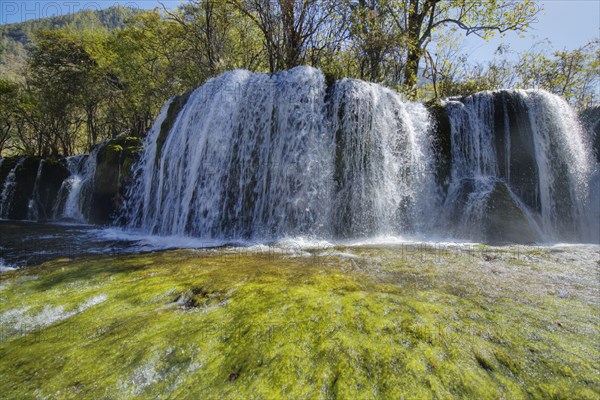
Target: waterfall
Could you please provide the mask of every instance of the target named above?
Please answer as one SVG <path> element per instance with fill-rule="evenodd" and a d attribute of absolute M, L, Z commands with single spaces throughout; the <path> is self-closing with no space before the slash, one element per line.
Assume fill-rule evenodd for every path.
<path fill-rule="evenodd" d="M 68 165 L 71 175 L 65 182 L 67 186 L 68 194 L 64 206 L 62 214 L 62 218 L 71 218 L 80 221 L 84 221 L 84 211 L 82 208 L 81 194 L 87 181 L 88 173 L 88 156 L 72 156 L 67 158 Z"/>
<path fill-rule="evenodd" d="M 445 202 L 446 225 L 452 226 L 451 235 L 478 240 L 486 231 L 501 230 L 503 224 L 522 225 L 532 239 L 546 241 L 576 241 L 590 239 L 585 235 L 587 221 L 584 211 L 589 200 L 588 184 L 591 170 L 590 156 L 585 144 L 585 137 L 573 111 L 562 98 L 540 90 L 513 90 L 494 92 L 484 92 L 460 99 L 449 99 L 444 103 L 450 120 L 452 155 L 451 182 Z M 503 210 L 494 210 L 493 204 L 511 205 Z M 489 221 L 489 213 L 496 213 L 499 220 Z"/>
<path fill-rule="evenodd" d="M 25 161 L 25 157 L 19 159 L 15 165 L 11 170 L 7 176 L 4 183 L 0 197 L 0 218 L 5 219 L 9 219 L 12 205 L 13 197 L 14 196 L 17 182 L 16 181 L 16 173 L 18 169 L 22 166 Z"/>
<path fill-rule="evenodd" d="M 352 237 L 384 233 L 402 233 L 418 226 L 418 215 L 433 181 L 427 173 L 429 154 L 428 143 L 429 119 L 424 106 L 403 101 L 397 93 L 377 85 L 354 80 L 342 80 L 328 90 L 321 72 L 310 67 L 300 67 L 271 75 L 232 71 L 210 80 L 191 94 L 186 104 L 174 120 L 166 138 L 161 138 L 168 105 L 164 108 L 146 140 L 126 209 L 130 227 L 164 235 L 191 235 L 204 238 L 265 239 L 294 235 L 312 235 L 320 237 Z"/>
<path fill-rule="evenodd" d="M 330 156 L 331 143 L 328 139 L 323 120 L 325 84 L 321 73 L 311 68 L 297 68 L 270 76 L 242 71 L 229 72 L 211 80 L 191 94 L 185 106 L 178 115 L 160 149 L 156 143 L 161 132 L 160 124 L 164 118 L 165 109 L 146 140 L 139 167 L 142 173 L 131 193 L 132 219 L 144 230 L 155 233 L 177 235 L 191 235 L 207 238 L 225 238 L 268 237 L 326 229 L 322 204 L 325 194 L 323 188 L 332 162 Z"/>
<path fill-rule="evenodd" d="M 33 220 L 66 218 L 82 222 L 109 223 L 119 207 L 121 212 L 116 221 L 131 229 L 158 235 L 192 236 L 208 240 L 270 240 L 302 236 L 336 240 L 384 235 L 430 240 L 444 239 L 499 243 L 598 242 L 600 238 L 600 168 L 591 155 L 591 139 L 585 135 L 574 112 L 562 98 L 540 90 L 503 90 L 447 99 L 427 105 L 404 100 L 400 94 L 383 86 L 354 79 L 343 79 L 327 85 L 322 72 L 306 66 L 269 75 L 240 70 L 227 72 L 210 80 L 189 94 L 168 100 L 144 140 L 141 155 L 137 156 L 139 141 L 123 135 L 96 146 L 91 153 L 58 160 L 20 159 L 0 160 L 0 217 Z"/>
<path fill-rule="evenodd" d="M 67 193 L 66 199 L 64 205 L 61 215 L 62 218 L 71 219 L 81 222 L 86 222 L 90 209 L 91 198 L 94 188 L 94 178 L 96 170 L 96 157 L 103 145 L 102 143 L 95 146 L 90 155 L 84 155 L 72 156 L 67 158 L 67 164 L 71 175 L 67 178 L 63 184 Z M 63 192 L 62 186 L 60 192 Z"/>
<path fill-rule="evenodd" d="M 39 190 L 41 182 L 41 177 L 45 160 L 41 159 L 37 171 L 33 189 L 30 199 L 28 203 L 27 218 L 28 220 L 35 221 L 39 220 L 39 205 L 40 201 L 39 196 Z"/>
<path fill-rule="evenodd" d="M 356 80 L 343 79 L 334 85 L 332 108 L 333 125 L 331 129 L 335 133 L 336 153 L 332 225 L 337 236 L 365 236 L 377 234 L 403 234 L 421 232 L 427 225 L 427 212 L 436 206 L 436 199 L 431 150 L 431 123 L 424 105 L 405 101 L 400 94 L 377 85 Z"/>
<path fill-rule="evenodd" d="M 57 220 L 70 215 L 79 214 L 79 218 L 83 219 L 83 213 L 80 212 L 79 205 L 79 195 L 81 191 L 81 173 L 89 155 L 78 155 L 66 157 L 66 162 L 69 175 L 62 183 L 59 189 L 52 208 L 52 219 Z"/>

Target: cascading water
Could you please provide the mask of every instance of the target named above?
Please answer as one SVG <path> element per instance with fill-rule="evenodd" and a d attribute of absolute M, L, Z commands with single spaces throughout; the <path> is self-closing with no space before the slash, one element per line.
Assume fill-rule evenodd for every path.
<path fill-rule="evenodd" d="M 39 190 L 41 182 L 41 177 L 45 160 L 41 159 L 39 164 L 37 172 L 31 197 L 28 203 L 27 218 L 32 221 L 36 221 L 39 220 L 39 212 L 38 205 L 40 201 L 39 198 Z"/>
<path fill-rule="evenodd" d="M 513 90 L 515 91 L 484 92 L 462 99 L 450 99 L 445 102 L 451 128 L 452 161 L 451 182 L 445 202 L 446 223 L 454 227 L 451 231 L 453 235 L 477 240 L 488 231 L 502 229 L 487 218 L 494 212 L 507 223 L 530 231 L 519 233 L 538 241 L 576 240 L 597 239 L 586 237 L 584 209 L 589 197 L 587 187 L 590 170 L 590 160 L 585 146 L 583 133 L 572 110 L 564 100 L 559 97 L 540 90 Z M 503 205 L 505 210 L 497 210 L 497 204 Z"/>
<path fill-rule="evenodd" d="M 67 195 L 62 213 L 62 217 L 66 218 L 70 218 L 81 221 L 84 221 L 84 213 L 81 206 L 82 206 L 80 197 L 85 185 L 88 170 L 87 165 L 88 156 L 72 156 L 67 159 L 68 167 L 71 172 L 71 175 L 65 182 L 67 190 Z"/>
<path fill-rule="evenodd" d="M 23 165 L 25 158 L 20 158 L 12 169 L 7 176 L 4 183 L 0 197 L 0 218 L 5 219 L 9 218 L 9 215 L 16 187 L 16 173 L 19 167 Z"/>
<path fill-rule="evenodd" d="M 598 242 L 600 238 L 600 164 L 595 166 L 586 140 L 573 111 L 563 99 L 540 90 L 509 90 L 485 92 L 462 98 L 452 98 L 430 105 L 431 114 L 423 104 L 404 101 L 398 93 L 375 84 L 346 78 L 327 86 L 321 72 L 307 66 L 270 75 L 233 70 L 211 80 L 188 95 L 167 101 L 145 141 L 131 178 L 126 175 L 140 143 L 123 136 L 97 146 L 90 155 L 42 162 L 35 158 L 0 160 L 0 218 L 31 219 L 72 219 L 83 222 L 108 223 L 119 206 L 125 226 L 152 234 L 186 236 L 220 240 L 237 239 L 271 240 L 295 235 L 331 239 L 397 235 L 429 240 L 438 238 L 490 242 Z"/>
<path fill-rule="evenodd" d="M 59 193 L 57 201 L 62 202 L 61 197 L 65 198 L 63 193 L 67 193 L 62 210 L 62 213 L 58 212 L 61 204 L 55 205 L 55 215 L 59 214 L 61 218 L 73 219 L 77 221 L 83 222 L 87 221 L 92 193 L 94 189 L 94 178 L 96 170 L 96 157 L 103 144 L 98 144 L 92 151 L 90 155 L 84 155 L 72 156 L 67 158 L 67 164 L 71 175 L 64 181 Z"/>
<path fill-rule="evenodd" d="M 153 233 L 176 235 L 190 235 L 206 238 L 275 238 L 291 235 L 315 235 L 321 237 L 352 237 L 382 233 L 400 233 L 415 226 L 420 202 L 432 187 L 427 172 L 429 119 L 423 106 L 402 101 L 398 94 L 377 85 L 351 80 L 339 81 L 327 92 L 323 76 L 320 71 L 305 66 L 272 75 L 233 71 L 211 80 L 192 93 L 164 139 L 161 127 L 167 112 L 167 105 L 147 138 L 127 205 L 129 226 Z"/>
<path fill-rule="evenodd" d="M 141 174 L 129 197 L 133 210 L 131 220 L 145 230 L 160 234 L 183 235 L 188 234 L 205 238 L 231 238 L 268 237 L 326 229 L 322 204 L 326 197 L 325 185 L 332 164 L 331 147 L 323 119 L 325 86 L 323 76 L 315 69 L 300 68 L 270 76 L 240 71 L 233 71 L 211 80 L 191 94 L 187 104 L 179 114 L 161 148 L 155 147 L 161 130 L 157 123 L 146 140 L 140 166 Z"/>
<path fill-rule="evenodd" d="M 429 211 L 437 205 L 434 177 L 431 173 L 433 161 L 431 150 L 431 124 L 427 111 L 423 105 L 404 101 L 400 94 L 377 85 L 357 80 L 344 79 L 336 83 L 333 89 L 332 110 L 333 123 L 331 128 L 335 136 L 335 170 L 332 224 L 335 235 L 356 237 L 377 234 L 393 234 L 422 232 L 427 225 Z"/>
<path fill-rule="evenodd" d="M 585 136 L 574 112 L 563 98 L 541 91 L 530 91 L 526 97 L 532 127 L 535 131 L 535 149 L 540 178 L 541 223 L 545 231 L 550 233 L 552 239 L 556 240 L 568 236 L 570 232 L 574 231 L 573 239 L 577 240 L 582 239 L 581 234 L 586 232 L 586 226 L 590 223 L 585 213 L 586 206 L 590 194 L 588 185 L 592 171 L 590 147 L 585 142 Z"/>

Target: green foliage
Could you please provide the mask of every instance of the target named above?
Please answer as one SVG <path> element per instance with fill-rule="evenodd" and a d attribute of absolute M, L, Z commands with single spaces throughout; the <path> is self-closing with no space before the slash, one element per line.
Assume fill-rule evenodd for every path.
<path fill-rule="evenodd" d="M 27 60 L 26 73 L 17 93 L 20 102 L 9 106 L 20 116 L 21 128 L 14 144 L 23 153 L 44 156 L 51 154 L 70 154 L 87 151 L 102 139 L 114 137 L 124 132 L 136 136 L 141 136 L 146 132 L 159 108 L 167 98 L 174 94 L 188 89 L 180 78 L 182 70 L 189 69 L 178 55 L 183 54 L 184 36 L 181 28 L 177 23 L 163 18 L 158 12 L 152 11 L 144 13 L 134 13 L 124 26 L 110 31 L 102 27 L 95 29 L 93 24 L 82 30 L 75 24 L 58 29 L 37 31 L 33 38 L 30 56 Z"/>
<path fill-rule="evenodd" d="M 69 15 L 30 20 L 20 23 L 0 25 L 0 75 L 7 76 L 12 79 L 18 80 L 22 76 L 18 73 L 25 65 L 27 61 L 27 46 L 32 43 L 35 33 L 42 30 L 68 29 L 72 31 L 95 30 L 111 30 L 123 28 L 126 20 L 140 11 L 120 6 L 116 6 L 97 11 L 85 10 Z"/>
<path fill-rule="evenodd" d="M 0 108 L 0 155 L 7 145 L 10 147 L 15 135 L 15 126 L 17 115 L 15 114 L 16 108 L 16 104 L 18 93 L 18 86 L 15 84 L 0 78 L 0 105 L 2 105 Z"/>
<path fill-rule="evenodd" d="M 426 53 L 428 46 L 437 32 L 462 32 L 467 36 L 473 34 L 488 39 L 498 33 L 502 34 L 508 31 L 525 31 L 534 20 L 539 10 L 535 0 L 487 0 L 474 2 L 467 0 L 453 0 L 449 1 L 433 0 L 412 0 L 410 1 L 396 1 L 394 5 L 395 19 L 405 36 L 406 46 L 406 63 L 403 82 L 405 90 L 410 96 L 414 97 L 418 96 L 417 83 L 420 67 L 420 60 Z"/>
<path fill-rule="evenodd" d="M 434 97 L 445 97 L 453 95 L 468 95 L 483 90 L 493 90 L 509 88 L 540 88 L 564 97 L 571 105 L 580 110 L 593 106 L 600 100 L 598 90 L 600 83 L 600 41 L 596 39 L 571 51 L 557 51 L 550 48 L 539 48 L 518 54 L 511 53 L 508 46 L 501 45 L 496 52 L 496 57 L 484 65 L 468 65 L 468 56 L 455 47 L 450 52 L 446 46 L 436 58 L 429 61 L 433 72 L 429 76 L 431 82 L 422 87 Z"/>
<path fill-rule="evenodd" d="M 247 18 L 240 9 L 230 2 L 226 1 L 216 2 L 209 2 L 201 0 L 193 0 L 182 5 L 179 9 L 167 12 L 167 18 L 178 25 L 179 31 L 178 36 L 182 43 L 178 56 L 178 76 L 184 86 L 191 89 L 199 85 L 208 79 L 228 70 L 240 68 L 256 71 L 266 70 L 267 61 L 264 56 L 261 40 L 261 32 L 252 19 Z"/>
<path fill-rule="evenodd" d="M 520 78 L 519 87 L 538 87 L 563 96 L 579 109 L 583 109 L 596 104 L 599 99 L 598 86 L 600 82 L 600 40 L 596 39 L 577 49 L 570 51 L 565 50 L 552 52 L 550 55 L 542 53 L 526 53 L 521 56 L 515 68 L 518 72 Z"/>
<path fill-rule="evenodd" d="M 308 63 L 318 66 L 321 59 L 325 59 L 332 49 L 340 45 L 341 41 L 344 22 L 343 18 L 347 6 L 344 1 L 308 0 L 290 0 L 266 2 L 262 0 L 227 0 L 222 2 L 249 22 L 258 36 L 262 39 L 262 46 L 269 72 L 287 69 L 300 65 Z"/>
<path fill-rule="evenodd" d="M 12 81 L 17 83 L 16 100 L 8 103 L 1 99 L 3 108 L 18 116 L 12 125 L 11 139 L 8 144 L 11 152 L 42 156 L 53 154 L 67 155 L 88 150 L 100 140 L 123 131 L 122 117 L 109 110 L 121 94 L 115 87 L 114 76 L 107 64 L 107 44 L 110 38 L 125 26 L 125 20 L 140 13 L 125 7 L 113 7 L 102 11 L 84 11 L 72 15 L 31 21 L 0 27 L 4 53 L 0 50 L 0 72 L 8 70 L 4 75 Z M 29 46 L 29 55 L 24 51 Z"/>
<path fill-rule="evenodd" d="M 574 105 L 581 109 L 597 102 L 599 59 L 598 40 L 573 51 L 531 52 L 521 55 L 517 63 L 506 58 L 505 49 L 498 49 L 501 57 L 483 65 L 472 65 L 460 45 L 461 36 L 475 34 L 485 39 L 509 31 L 523 32 L 534 22 L 539 8 L 535 0 L 487 0 L 476 2 L 461 0 L 358 0 L 311 1 L 289 0 L 265 3 L 261 0 L 227 0 L 220 2 L 189 0 L 174 10 L 148 11 L 141 12 L 119 7 L 9 25 L 0 26 L 0 77 L 13 85 L 11 94 L 0 97 L 0 154 L 26 153 L 31 155 L 70 154 L 87 151 L 102 140 L 123 134 L 141 136 L 146 133 L 162 105 L 168 98 L 188 92 L 224 71 L 238 68 L 267 72 L 308 64 L 322 69 L 329 81 L 345 77 L 359 78 L 384 84 L 413 97 L 424 99 L 467 94 L 486 89 L 536 86 L 564 96 Z"/>
<path fill-rule="evenodd" d="M 29 63 L 31 74 L 28 80 L 29 87 L 35 98 L 36 111 L 42 114 L 42 118 L 37 119 L 36 128 L 44 141 L 40 146 L 47 145 L 53 154 L 72 154 L 77 144 L 77 133 L 78 127 L 81 123 L 80 118 L 79 107 L 88 90 L 94 86 L 90 78 L 96 66 L 95 62 L 86 51 L 81 40 L 65 31 L 59 30 L 43 30 L 36 33 L 34 40 L 35 45 L 33 49 Z"/>

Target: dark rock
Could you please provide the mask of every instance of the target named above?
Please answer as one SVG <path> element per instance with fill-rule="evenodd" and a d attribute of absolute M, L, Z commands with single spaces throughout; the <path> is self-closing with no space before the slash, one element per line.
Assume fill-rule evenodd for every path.
<path fill-rule="evenodd" d="M 236 380 L 237 380 L 237 379 L 239 375 L 238 373 L 231 373 L 228 378 L 229 381 L 232 382 Z"/>
<path fill-rule="evenodd" d="M 451 126 L 448 114 L 443 104 L 440 100 L 436 99 L 425 104 L 431 116 L 433 124 L 434 138 L 433 144 L 436 161 L 436 180 L 444 193 L 446 193 L 450 182 L 452 154 L 451 137 Z"/>
<path fill-rule="evenodd" d="M 68 169 L 66 160 L 64 158 L 56 159 L 45 159 L 43 165 L 37 190 L 36 201 L 37 212 L 39 220 L 46 220 L 52 218 L 52 211 L 62 185 L 63 181 L 71 175 Z"/>
<path fill-rule="evenodd" d="M 27 219 L 29 202 L 32 196 L 40 160 L 39 158 L 28 157 L 16 168 L 15 177 L 16 185 L 12 196 L 12 200 L 6 216 L 10 219 L 15 219 L 20 220 Z"/>
<path fill-rule="evenodd" d="M 174 97 L 168 109 L 166 117 L 161 126 L 160 134 L 157 139 L 157 148 L 155 162 L 157 165 L 161 155 L 163 145 L 168 135 L 180 112 L 188 101 L 191 91 L 182 95 Z"/>
<path fill-rule="evenodd" d="M 511 195 L 510 190 L 506 184 L 502 182 L 497 182 L 488 197 L 482 223 L 482 227 L 486 242 L 490 244 L 520 243 L 523 244 L 540 242 L 541 239 L 535 229 L 531 225 L 525 213 Z"/>
<path fill-rule="evenodd" d="M 14 168 L 18 161 L 20 157 L 8 157 L 2 159 L 2 162 L 0 166 L 0 194 L 2 190 L 6 179 L 11 170 Z"/>
<path fill-rule="evenodd" d="M 521 96 L 513 91 L 499 91 L 494 93 L 494 124 L 496 151 L 501 178 L 508 182 L 513 192 L 532 209 L 540 211 L 538 180 L 538 175 L 533 134 L 529 117 L 529 111 Z"/>
<path fill-rule="evenodd" d="M 476 194 L 475 184 L 470 180 L 464 180 L 458 186 L 453 188 L 445 205 L 446 211 L 445 229 L 452 236 L 468 240 L 474 240 L 496 245 L 501 244 L 517 243 L 524 244 L 540 242 L 542 239 L 531 224 L 522 207 L 513 197 L 507 184 L 500 181 L 494 183 L 492 189 L 481 201 L 480 205 L 483 211 L 479 217 L 474 218 L 473 211 L 467 208 L 474 203 L 470 196 L 480 197 L 484 194 Z"/>
<path fill-rule="evenodd" d="M 588 134 L 589 140 L 592 145 L 593 151 L 597 162 L 600 162 L 600 106 L 596 106 L 598 107 L 589 108 L 582 111 L 579 116 L 583 126 Z"/>
<path fill-rule="evenodd" d="M 44 220 L 52 218 L 52 210 L 62 183 L 70 174 L 67 167 L 65 159 L 45 159 L 39 170 L 41 159 L 32 157 L 24 158 L 8 158 L 3 160 L 0 170 L 0 192 L 3 188 L 8 175 L 18 164 L 20 159 L 23 160 L 15 170 L 15 187 L 8 195 L 9 199 L 4 205 L 9 208 L 3 211 L 4 217 L 12 219 L 35 219 Z M 38 171 L 40 175 L 38 180 Z"/>
<path fill-rule="evenodd" d="M 132 168 L 136 161 L 142 148 L 142 142 L 140 138 L 122 135 L 104 144 L 97 154 L 96 163 L 96 169 L 94 177 L 94 185 L 88 218 L 90 223 L 101 224 L 108 224 L 113 222 L 116 213 L 120 208 L 125 197 L 127 187 L 132 179 Z"/>

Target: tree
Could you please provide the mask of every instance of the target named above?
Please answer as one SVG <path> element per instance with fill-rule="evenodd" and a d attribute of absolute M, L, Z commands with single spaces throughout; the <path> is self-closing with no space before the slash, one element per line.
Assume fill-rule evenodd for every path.
<path fill-rule="evenodd" d="M 80 40 L 65 31 L 53 30 L 45 30 L 37 33 L 35 37 L 35 43 L 29 63 L 30 77 L 27 86 L 34 98 L 34 102 L 44 118 L 37 121 L 40 139 L 38 152 L 42 155 L 48 150 L 53 154 L 71 155 L 77 145 L 77 132 L 82 123 L 78 109 L 83 93 L 86 88 L 87 80 L 96 63 L 85 50 Z M 48 147 L 43 149 L 45 143 Z"/>
<path fill-rule="evenodd" d="M 186 72 L 186 66 L 192 63 L 184 63 L 179 57 L 183 53 L 184 36 L 179 25 L 175 22 L 164 19 L 157 10 L 137 15 L 129 20 L 125 28 L 110 35 L 97 57 L 109 86 L 108 96 L 112 99 L 106 110 L 111 137 L 127 131 L 129 135 L 141 136 L 148 130 L 154 117 L 164 102 L 173 95 L 188 88 L 182 84 L 182 78 Z"/>
<path fill-rule="evenodd" d="M 565 50 L 553 52 L 549 55 L 544 52 L 529 52 L 522 54 L 514 69 L 518 74 L 520 81 L 518 87 L 536 87 L 544 89 L 564 97 L 575 107 L 581 109 L 588 107 L 598 101 L 598 85 L 600 85 L 600 40 L 596 39 L 579 48 L 569 51 Z"/>
<path fill-rule="evenodd" d="M 337 20 L 337 16 L 340 10 L 338 1 L 332 0 L 228 0 L 228 4 L 232 5 L 255 24 L 261 33 L 263 44 L 267 57 L 270 72 L 292 68 L 306 62 L 309 51 L 309 47 L 318 48 L 323 45 L 322 39 L 326 37 L 331 38 L 331 29 L 340 25 L 331 22 Z"/>
<path fill-rule="evenodd" d="M 359 78 L 376 82 L 384 82 L 388 73 L 385 69 L 390 69 L 397 65 L 398 59 L 397 49 L 402 46 L 403 36 L 394 23 L 392 16 L 392 4 L 390 0 L 361 0 L 357 1 L 346 1 L 350 11 L 350 28 L 351 40 L 359 62 Z"/>
<path fill-rule="evenodd" d="M 163 10 L 168 20 L 176 23 L 179 28 L 180 39 L 182 44 L 178 57 L 177 66 L 184 84 L 191 88 L 198 86 L 208 79 L 230 69 L 241 68 L 255 70 L 264 68 L 260 38 L 260 33 L 255 25 L 250 21 L 237 9 L 224 1 L 219 2 L 200 0 L 192 0 L 182 5 L 177 10 L 169 11 L 163 5 Z"/>
<path fill-rule="evenodd" d="M 406 1 L 395 1 L 393 5 L 393 13 L 395 22 L 398 28 L 404 32 L 406 45 L 406 64 L 403 83 L 407 91 L 412 97 L 416 96 L 416 88 L 421 59 L 424 55 L 434 33 L 442 29 L 460 30 L 467 35 L 475 34 L 485 39 L 492 37 L 496 33 L 503 33 L 509 31 L 525 31 L 534 20 L 539 9 L 534 0 L 483 0 L 479 1 L 465 0 L 408 0 Z"/>
<path fill-rule="evenodd" d="M 501 45 L 497 48 L 494 58 L 486 63 L 469 64 L 469 54 L 463 51 L 454 35 L 446 35 L 443 39 L 437 41 L 437 50 L 433 55 L 428 51 L 424 54 L 427 65 L 422 76 L 429 82 L 423 86 L 426 90 L 431 88 L 429 95 L 436 98 L 460 95 L 460 96 L 469 95 L 481 90 L 494 90 L 514 87 L 518 81 L 518 77 L 512 62 L 506 58 L 509 46 Z"/>
<path fill-rule="evenodd" d="M 17 85 L 2 79 L 0 79 L 0 154 L 11 145 L 15 130 L 16 105 L 18 94 L 18 87 Z"/>

